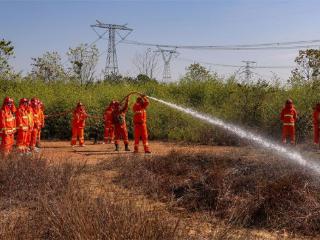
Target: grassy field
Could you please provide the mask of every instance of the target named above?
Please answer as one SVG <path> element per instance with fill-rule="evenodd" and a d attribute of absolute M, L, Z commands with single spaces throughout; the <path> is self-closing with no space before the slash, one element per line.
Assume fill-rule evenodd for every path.
<path fill-rule="evenodd" d="M 88 142 L 87 147 L 73 150 L 69 147 L 67 142 L 44 142 L 44 147 L 41 155 L 28 158 L 14 156 L 6 161 L 0 161 L 0 239 L 67 239 L 277 239 L 281 238 L 294 239 L 310 239 L 318 237 L 320 233 L 319 224 L 320 219 L 319 210 L 320 203 L 319 186 L 316 178 L 304 170 L 266 152 L 252 148 L 243 147 L 193 146 L 173 143 L 151 142 L 151 146 L 154 153 L 150 156 L 122 152 L 114 154 L 112 145 L 92 145 Z"/>

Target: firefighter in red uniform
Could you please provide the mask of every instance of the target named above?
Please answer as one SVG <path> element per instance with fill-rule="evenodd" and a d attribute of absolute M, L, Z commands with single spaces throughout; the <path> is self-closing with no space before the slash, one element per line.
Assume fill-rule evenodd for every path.
<path fill-rule="evenodd" d="M 12 150 L 14 143 L 14 134 L 16 130 L 16 121 L 13 112 L 16 108 L 14 106 L 14 100 L 9 97 L 5 97 L 1 110 L 0 119 L 0 127 L 2 135 L 1 148 L 1 152 L 2 150 L 3 157 L 7 157 L 8 155 Z"/>
<path fill-rule="evenodd" d="M 289 135 L 290 139 L 290 143 L 293 145 L 295 144 L 295 123 L 297 119 L 297 113 L 293 105 L 293 101 L 290 99 L 288 99 L 285 104 L 285 106 L 282 110 L 281 115 L 281 120 L 283 124 L 282 133 L 282 141 L 285 145 L 286 141 L 286 139 Z"/>
<path fill-rule="evenodd" d="M 125 103 L 122 107 L 118 101 L 114 101 L 114 109 L 112 115 L 112 119 L 115 129 L 115 151 L 119 151 L 119 143 L 121 136 L 123 140 L 125 145 L 125 151 L 130 151 L 130 150 L 128 146 L 129 143 L 128 138 L 128 132 L 127 130 L 125 116 L 128 109 L 128 105 L 129 97 L 125 98 Z"/>
<path fill-rule="evenodd" d="M 104 120 L 104 143 L 113 143 L 114 139 L 114 126 L 112 123 L 112 114 L 114 105 L 114 101 L 111 101 L 111 102 L 107 108 L 105 110 L 103 118 Z"/>
<path fill-rule="evenodd" d="M 17 144 L 18 150 L 19 152 L 23 153 L 27 151 L 27 139 L 29 127 L 28 108 L 28 99 L 24 98 L 22 98 L 19 103 L 19 107 L 16 113 L 16 118 L 17 132 L 18 132 L 16 144 Z"/>
<path fill-rule="evenodd" d="M 28 130 L 26 139 L 26 143 L 27 149 L 28 151 L 31 144 L 31 137 L 34 125 L 34 123 L 33 118 L 34 120 L 33 113 L 33 109 L 31 105 L 31 100 L 29 100 L 27 109 L 28 117 Z"/>
<path fill-rule="evenodd" d="M 141 137 L 142 139 L 145 153 L 151 153 L 151 152 L 148 145 L 148 136 L 146 120 L 147 120 L 146 111 L 147 106 L 148 108 L 149 102 L 146 96 L 142 95 L 141 96 L 137 98 L 136 102 L 133 107 L 134 117 L 133 119 L 134 123 L 134 136 L 135 140 L 134 147 L 134 152 L 138 154 L 139 148 L 139 143 Z"/>
<path fill-rule="evenodd" d="M 314 143 L 315 145 L 319 145 L 319 136 L 320 120 L 320 103 L 317 103 L 315 109 L 313 113 L 313 119 L 314 135 Z"/>
<path fill-rule="evenodd" d="M 84 106 L 80 101 L 77 105 L 77 106 L 73 113 L 72 126 L 72 136 L 71 145 L 73 148 L 76 144 L 77 140 L 78 137 L 79 139 L 79 143 L 80 147 L 83 147 L 84 145 L 84 136 L 85 120 L 87 119 L 88 115 L 85 110 L 85 108 Z"/>
<path fill-rule="evenodd" d="M 44 106 L 43 102 L 38 99 L 39 105 L 39 113 L 40 127 L 38 133 L 36 145 L 39 149 L 41 146 L 41 134 L 42 128 L 44 128 L 45 123 Z"/>
<path fill-rule="evenodd" d="M 40 117 L 41 113 L 39 100 L 35 98 L 32 98 L 31 100 L 31 104 L 33 115 L 33 128 L 31 132 L 31 139 L 30 146 L 31 150 L 39 151 L 37 150 L 39 150 L 36 146 L 37 141 L 39 132 L 41 128 L 41 121 Z"/>

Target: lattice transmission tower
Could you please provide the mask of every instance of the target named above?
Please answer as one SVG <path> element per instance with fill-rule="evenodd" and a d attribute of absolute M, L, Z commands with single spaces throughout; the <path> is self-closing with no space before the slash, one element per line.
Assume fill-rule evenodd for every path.
<path fill-rule="evenodd" d="M 173 57 L 177 57 L 179 53 L 176 51 L 176 47 L 175 49 L 165 49 L 158 47 L 158 50 L 154 51 L 156 52 L 160 52 L 162 56 L 162 58 L 164 62 L 163 77 L 163 81 L 166 82 L 170 81 L 171 79 L 170 63 Z"/>
<path fill-rule="evenodd" d="M 252 65 L 257 63 L 254 61 L 241 61 L 247 65 L 244 66 L 244 70 L 240 73 L 244 73 L 245 75 L 245 79 L 246 83 L 249 83 L 253 74 L 252 70 L 251 69 L 255 67 Z"/>
<path fill-rule="evenodd" d="M 97 23 L 90 26 L 94 29 L 95 28 L 99 28 L 106 29 L 107 32 L 108 30 L 108 45 L 107 54 L 106 65 L 104 73 L 105 77 L 118 75 L 119 71 L 118 64 L 116 49 L 116 39 L 117 35 L 123 40 L 134 30 L 132 29 L 127 27 L 126 25 L 108 24 L 103 23 L 97 20 L 96 21 Z M 125 31 L 125 35 L 121 35 L 120 31 L 121 32 Z M 96 31 L 94 31 L 98 34 L 102 39 L 102 35 L 99 35 L 100 34 Z"/>

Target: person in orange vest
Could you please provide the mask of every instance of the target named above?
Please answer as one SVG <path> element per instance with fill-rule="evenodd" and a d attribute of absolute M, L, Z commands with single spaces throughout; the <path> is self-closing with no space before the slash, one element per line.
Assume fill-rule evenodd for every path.
<path fill-rule="evenodd" d="M 0 119 L 0 127 L 2 135 L 1 148 L 2 153 L 4 158 L 6 158 L 12 150 L 14 143 L 14 134 L 16 130 L 16 120 L 13 113 L 16 108 L 15 108 L 13 99 L 9 97 L 5 97 L 1 110 Z"/>
<path fill-rule="evenodd" d="M 297 112 L 294 107 L 293 105 L 293 101 L 290 99 L 288 99 L 285 104 L 285 106 L 282 110 L 281 115 L 281 120 L 283 124 L 282 133 L 282 141 L 285 145 L 288 135 L 290 138 L 290 142 L 293 146 L 295 143 L 295 125 L 297 118 Z"/>
<path fill-rule="evenodd" d="M 36 147 L 36 145 L 37 141 L 39 132 L 41 128 L 40 109 L 40 104 L 38 100 L 39 99 L 33 98 L 31 100 L 31 104 L 33 115 L 33 128 L 31 132 L 31 139 L 30 146 L 31 150 L 38 151 L 40 150 Z"/>
<path fill-rule="evenodd" d="M 104 142 L 105 144 L 109 143 L 113 143 L 114 139 L 114 127 L 112 123 L 112 114 L 114 105 L 114 101 L 111 101 L 109 105 L 105 110 L 103 118 L 104 120 Z"/>
<path fill-rule="evenodd" d="M 147 120 L 146 109 L 149 105 L 149 101 L 145 95 L 141 95 L 141 96 L 137 98 L 136 102 L 133 107 L 134 117 L 133 116 L 134 126 L 134 136 L 135 140 L 134 147 L 134 152 L 137 153 L 139 152 L 139 143 L 141 137 L 142 139 L 145 153 L 151 153 L 148 143 L 148 134 L 146 120 Z"/>
<path fill-rule="evenodd" d="M 40 106 L 39 109 L 39 113 L 40 127 L 38 133 L 36 145 L 39 149 L 41 146 L 41 134 L 42 128 L 44 128 L 45 123 L 44 106 L 43 102 L 38 99 L 39 105 Z"/>
<path fill-rule="evenodd" d="M 34 126 L 34 122 L 33 109 L 31 105 L 31 100 L 29 100 L 27 109 L 28 117 L 28 130 L 26 138 L 26 143 L 27 151 L 29 151 L 31 146 L 31 138 Z"/>
<path fill-rule="evenodd" d="M 114 109 L 112 113 L 112 120 L 115 127 L 115 151 L 119 151 L 119 144 L 120 138 L 122 138 L 124 142 L 125 147 L 125 151 L 130 151 L 129 146 L 128 148 L 129 143 L 128 138 L 128 133 L 126 125 L 125 115 L 128 110 L 128 105 L 129 97 L 125 98 L 125 103 L 122 107 L 118 101 L 114 101 Z"/>
<path fill-rule="evenodd" d="M 319 136 L 320 120 L 320 103 L 317 103 L 313 113 L 313 120 L 314 136 L 314 143 L 315 145 L 319 145 Z"/>
<path fill-rule="evenodd" d="M 29 127 L 28 107 L 28 99 L 24 98 L 22 98 L 21 100 L 20 98 L 19 106 L 16 114 L 16 118 L 17 132 L 18 132 L 17 137 L 17 142 L 16 140 L 17 147 L 19 152 L 23 153 L 27 152 L 27 139 Z"/>
<path fill-rule="evenodd" d="M 84 105 L 80 102 L 77 105 L 77 106 L 73 113 L 72 124 L 72 135 L 71 146 L 73 147 L 75 146 L 77 142 L 77 138 L 79 138 L 79 144 L 82 148 L 84 145 L 84 134 L 85 122 L 88 116 L 88 114 L 86 113 Z"/>

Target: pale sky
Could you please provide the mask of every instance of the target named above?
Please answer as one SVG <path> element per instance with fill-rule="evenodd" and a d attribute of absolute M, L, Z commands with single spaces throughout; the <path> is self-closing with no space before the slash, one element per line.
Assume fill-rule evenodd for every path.
<path fill-rule="evenodd" d="M 97 19 L 106 23 L 125 24 L 134 29 L 128 39 L 138 41 L 163 44 L 184 45 L 209 45 L 250 44 L 270 42 L 279 42 L 320 39 L 320 1 L 314 0 L 216 0 L 209 1 L 201 0 L 180 0 L 162 1 L 158 0 L 104 1 L 55 1 L 51 0 L 35 1 L 8 1 L 0 0 L 0 37 L 12 41 L 15 48 L 16 56 L 12 63 L 17 71 L 29 72 L 31 68 L 31 57 L 37 57 L 47 51 L 59 51 L 64 61 L 69 47 L 73 47 L 81 43 L 90 43 L 98 37 L 90 27 Z M 184 59 L 223 64 L 241 65 L 243 60 L 249 60 L 256 61 L 258 65 L 293 66 L 298 50 L 225 51 L 193 50 L 185 50 L 181 49 L 178 58 L 174 59 L 171 65 L 172 79 L 176 80 L 185 73 L 186 66 L 191 63 Z M 135 54 L 143 52 L 147 47 L 119 44 L 117 48 L 120 73 L 127 75 L 136 75 L 137 71 L 133 63 Z M 284 80 L 290 75 L 290 69 L 256 69 L 255 72 L 267 78 L 271 76 L 273 72 L 277 74 Z M 238 69 L 235 68 L 214 67 L 209 68 L 226 77 Z M 107 50 L 107 40 L 100 40 L 97 45 L 101 53 Z M 105 67 L 106 53 L 100 57 L 97 74 Z M 157 75 L 161 79 L 162 69 L 162 62 L 159 58 L 161 65 Z"/>

